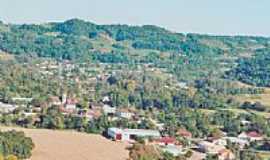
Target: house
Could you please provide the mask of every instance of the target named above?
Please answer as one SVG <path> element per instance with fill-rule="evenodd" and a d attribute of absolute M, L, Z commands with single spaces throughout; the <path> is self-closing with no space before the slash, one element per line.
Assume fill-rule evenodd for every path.
<path fill-rule="evenodd" d="M 104 98 L 103 96 L 102 102 L 105 103 L 109 103 L 111 101 L 109 96 L 105 96 Z"/>
<path fill-rule="evenodd" d="M 121 109 L 116 112 L 116 116 L 120 117 L 121 118 L 131 119 L 135 114 L 128 109 Z"/>
<path fill-rule="evenodd" d="M 13 100 L 12 101 L 16 103 L 17 102 L 22 102 L 29 103 L 34 99 L 32 98 L 27 98 L 19 97 L 15 97 L 11 99 Z"/>
<path fill-rule="evenodd" d="M 187 158 L 187 160 L 205 160 L 206 156 L 206 154 L 204 153 L 199 152 L 195 150 L 192 150 L 192 154 L 191 157 Z"/>
<path fill-rule="evenodd" d="M 259 133 L 256 131 L 252 131 L 248 132 L 243 132 L 237 137 L 245 140 L 254 141 L 260 141 L 264 139 L 263 135 Z"/>
<path fill-rule="evenodd" d="M 167 146 L 166 146 L 162 148 L 163 152 L 167 152 L 171 154 L 175 157 L 179 156 L 181 154 L 185 154 L 185 152 L 183 152 L 182 147 L 178 146 L 171 145 Z"/>
<path fill-rule="evenodd" d="M 199 151 L 204 152 L 202 153 L 214 154 L 218 154 L 220 150 L 225 149 L 225 146 L 221 145 L 217 145 L 213 143 L 206 141 L 202 141 L 198 143 L 198 147 Z"/>
<path fill-rule="evenodd" d="M 177 140 L 175 138 L 171 137 L 161 137 L 161 138 L 154 140 L 154 143 L 161 146 L 173 145 L 177 144 Z"/>
<path fill-rule="evenodd" d="M 246 120 L 241 120 L 241 125 L 246 126 L 252 125 L 251 124 L 251 122 Z"/>
<path fill-rule="evenodd" d="M 62 105 L 62 103 L 60 99 L 58 98 L 60 97 L 55 96 L 51 96 L 49 99 L 49 104 L 50 102 L 49 106 L 54 106 L 52 105 L 58 106 Z"/>
<path fill-rule="evenodd" d="M 183 89 L 188 89 L 189 88 L 186 82 L 180 82 L 179 81 L 178 86 Z"/>
<path fill-rule="evenodd" d="M 110 105 L 105 104 L 105 106 L 104 104 L 102 109 L 104 113 L 104 114 L 109 115 L 114 115 L 116 112 L 116 108 L 114 107 L 108 106 Z"/>
<path fill-rule="evenodd" d="M 0 112 L 3 113 L 9 113 L 13 112 L 17 107 L 18 109 L 18 106 L 10 104 L 8 104 L 0 102 Z"/>
<path fill-rule="evenodd" d="M 76 99 L 72 98 L 73 99 L 67 99 L 66 103 L 65 104 L 65 109 L 70 110 L 75 110 L 76 108 L 76 106 L 78 102 Z"/>
<path fill-rule="evenodd" d="M 84 110 L 86 109 L 82 109 L 78 111 L 78 115 L 82 117 L 84 117 L 90 120 L 94 119 L 98 119 L 102 114 L 100 110 L 96 109 Z"/>
<path fill-rule="evenodd" d="M 234 160 L 235 159 L 235 155 L 233 154 L 231 150 L 225 149 L 223 149 L 219 151 L 218 154 L 218 159 L 221 160 Z"/>
<path fill-rule="evenodd" d="M 136 129 L 125 129 L 113 128 L 109 128 L 107 132 L 108 136 L 114 140 L 119 141 L 126 141 L 131 142 L 135 141 L 136 138 L 140 137 L 144 138 L 147 137 L 151 137 L 156 138 L 160 137 L 160 132 L 155 130 Z"/>
<path fill-rule="evenodd" d="M 192 138 L 192 133 L 188 131 L 185 129 L 179 129 L 176 134 L 176 135 L 187 138 Z"/>
<path fill-rule="evenodd" d="M 212 137 L 208 137 L 207 140 L 208 141 L 216 145 L 223 145 L 223 146 L 227 145 L 227 140 L 222 138 Z"/>
<path fill-rule="evenodd" d="M 231 142 L 239 145 L 239 148 L 243 149 L 246 145 L 250 145 L 249 144 L 248 140 L 246 140 L 236 137 L 223 137 L 222 139 L 226 141 L 229 140 Z"/>
<path fill-rule="evenodd" d="M 120 112 L 116 112 L 116 115 L 121 118 L 131 119 L 134 115 L 135 114 L 130 112 L 126 112 L 118 111 Z"/>

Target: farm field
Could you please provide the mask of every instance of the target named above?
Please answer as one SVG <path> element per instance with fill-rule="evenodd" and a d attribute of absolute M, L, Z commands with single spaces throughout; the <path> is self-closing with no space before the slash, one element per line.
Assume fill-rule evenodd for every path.
<path fill-rule="evenodd" d="M 119 143 L 113 142 L 99 135 L 95 135 L 75 132 L 76 131 L 58 131 L 42 129 L 24 129 L 20 128 L 0 127 L 1 130 L 9 130 L 13 129 L 21 131 L 24 131 L 26 135 L 32 138 L 35 144 L 35 149 L 33 150 L 33 154 L 30 160 L 58 160 L 62 159 L 71 160 L 87 160 L 91 159 L 96 160 L 124 160 L 128 158 L 128 152 L 126 149 L 127 145 L 123 143 Z"/>
<path fill-rule="evenodd" d="M 268 107 L 270 107 L 270 88 L 266 87 L 262 88 L 264 89 L 264 93 L 262 94 L 249 95 L 251 94 L 240 95 L 235 97 L 234 98 L 241 103 L 245 103 L 243 102 L 247 101 L 252 103 L 259 102 L 264 105 Z M 246 86 L 250 87 L 249 85 L 245 85 L 245 87 Z M 243 85 L 242 83 L 242 86 L 244 86 L 244 83 Z"/>

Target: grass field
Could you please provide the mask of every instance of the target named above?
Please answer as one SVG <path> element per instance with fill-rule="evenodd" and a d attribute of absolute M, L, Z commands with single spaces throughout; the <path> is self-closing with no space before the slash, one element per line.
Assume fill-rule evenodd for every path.
<path fill-rule="evenodd" d="M 33 154 L 30 160 L 124 160 L 128 158 L 128 151 L 126 150 L 127 144 L 116 142 L 110 141 L 99 135 L 86 134 L 73 131 L 59 131 L 40 129 L 30 129 L 14 128 L 0 127 L 1 130 L 8 130 L 13 129 L 23 131 L 27 134 L 26 135 L 32 138 L 35 144 L 35 149 L 33 150 Z"/>
<path fill-rule="evenodd" d="M 264 87 L 266 88 L 262 88 L 264 89 L 264 93 L 262 94 L 253 94 L 255 95 L 247 94 L 239 95 L 234 97 L 238 102 L 242 103 L 246 101 L 248 101 L 252 103 L 259 102 L 264 105 L 270 108 L 270 88 Z M 237 82 L 236 86 L 247 87 L 253 87 L 255 86 L 251 86 L 240 82 Z"/>

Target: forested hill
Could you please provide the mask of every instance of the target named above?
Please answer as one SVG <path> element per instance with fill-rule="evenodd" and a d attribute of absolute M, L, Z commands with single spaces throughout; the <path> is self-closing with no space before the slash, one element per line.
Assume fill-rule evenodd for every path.
<path fill-rule="evenodd" d="M 45 57 L 81 61 L 91 61 L 107 63 L 126 63 L 130 64 L 139 63 L 154 63 L 160 67 L 166 67 L 170 70 L 176 72 L 180 70 L 184 71 L 197 72 L 192 74 L 184 72 L 177 74 L 183 76 L 189 75 L 196 76 L 203 76 L 213 72 L 223 72 L 231 69 L 242 59 L 251 57 L 262 49 L 269 48 L 270 39 L 265 37 L 237 36 L 214 36 L 194 34 L 187 34 L 175 33 L 159 27 L 150 25 L 140 26 L 116 25 L 97 25 L 93 23 L 77 19 L 73 19 L 62 23 L 50 23 L 38 25 L 16 25 L 0 23 L 0 50 L 10 54 L 31 56 L 32 57 Z M 241 80 L 249 76 L 236 76 Z M 247 74 L 244 70 L 241 74 Z"/>
<path fill-rule="evenodd" d="M 235 77 L 239 80 L 246 83 L 257 86 L 263 86 L 270 87 L 270 50 L 268 49 L 264 49 L 260 50 L 257 50 L 255 55 L 251 58 L 247 58 L 241 59 L 238 62 L 238 66 L 232 70 L 228 72 L 227 76 L 230 77 Z"/>
<path fill-rule="evenodd" d="M 80 20 L 76 19 L 72 19 L 62 23 L 51 23 L 40 25 L 6 25 L 2 23 L 0 25 L 0 49 L 9 53 L 16 54 L 32 54 L 44 57 L 51 57 L 67 59 L 74 59 L 84 55 L 90 54 L 96 51 L 99 52 L 116 52 L 120 53 L 125 51 L 128 47 L 135 49 L 148 49 L 162 51 L 169 51 L 190 54 L 190 53 L 213 52 L 220 54 L 226 51 L 234 53 L 235 52 L 242 49 L 254 49 L 267 46 L 269 39 L 261 37 L 247 37 L 213 36 L 190 34 L 185 35 L 183 34 L 171 32 L 159 27 L 147 25 L 141 27 L 124 25 L 98 25 Z M 102 38 L 108 41 L 100 41 L 104 44 L 94 45 Z"/>

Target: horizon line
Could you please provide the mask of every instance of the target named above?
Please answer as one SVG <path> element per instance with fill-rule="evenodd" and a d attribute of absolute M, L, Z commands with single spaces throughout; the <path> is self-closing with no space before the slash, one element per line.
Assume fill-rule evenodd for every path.
<path fill-rule="evenodd" d="M 74 18 L 70 18 L 63 20 L 51 20 L 36 22 L 8 22 L 4 20 L 0 19 L 0 22 L 3 22 L 3 24 L 8 25 L 41 25 L 53 23 L 63 23 L 67 21 L 74 20 L 83 20 L 81 21 L 92 23 L 96 25 L 126 25 L 130 27 L 138 27 L 149 26 L 153 26 L 157 27 L 162 28 L 170 32 L 178 34 L 186 34 L 184 35 L 191 34 L 196 34 L 200 35 L 211 36 L 216 37 L 214 36 L 221 37 L 255 37 L 266 38 L 270 38 L 270 35 L 253 34 L 239 33 L 241 34 L 234 33 L 228 34 L 230 33 L 213 33 L 209 32 L 191 31 L 178 31 L 169 27 L 158 24 L 141 24 L 123 23 L 118 22 L 114 23 L 99 23 L 93 20 L 83 19 L 85 18 L 72 17 Z"/>

